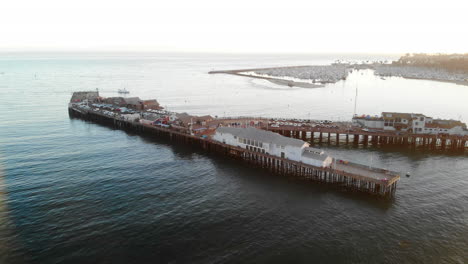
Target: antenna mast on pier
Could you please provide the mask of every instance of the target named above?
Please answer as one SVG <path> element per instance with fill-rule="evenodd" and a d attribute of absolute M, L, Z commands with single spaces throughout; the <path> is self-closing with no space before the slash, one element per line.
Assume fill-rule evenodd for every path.
<path fill-rule="evenodd" d="M 352 116 L 356 116 L 357 101 L 358 92 L 358 88 L 356 84 L 356 89 L 355 100 L 354 111 L 354 115 Z"/>

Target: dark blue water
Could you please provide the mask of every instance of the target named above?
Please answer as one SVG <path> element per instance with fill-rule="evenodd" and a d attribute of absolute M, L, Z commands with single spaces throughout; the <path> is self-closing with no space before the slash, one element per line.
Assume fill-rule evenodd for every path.
<path fill-rule="evenodd" d="M 468 158 L 466 154 L 433 153 L 392 149 L 367 149 L 347 147 L 324 147 L 334 155 L 374 165 L 412 173 L 410 178 L 402 178 L 394 201 L 382 201 L 361 195 L 342 192 L 331 187 L 283 178 L 218 157 L 208 155 L 180 145 L 172 146 L 160 141 L 68 117 L 67 106 L 71 91 L 98 87 L 110 96 L 117 88 L 126 87 L 135 95 L 158 98 L 163 105 L 167 103 L 170 108 L 198 113 L 234 114 L 257 113 L 274 115 L 304 113 L 306 108 L 314 116 L 324 117 L 335 108 L 349 112 L 346 102 L 349 87 L 344 84 L 316 91 L 295 89 L 291 91 L 267 84 L 254 82 L 233 76 L 212 76 L 204 74 L 206 69 L 285 64 L 306 64 L 322 62 L 322 58 L 286 56 L 277 59 L 257 55 L 254 62 L 247 61 L 249 57 L 186 55 L 118 56 L 100 57 L 9 55 L 0 60 L 0 110 L 2 114 L 0 121 L 0 263 L 290 263 L 466 263 L 468 258 Z M 328 108 L 315 111 L 310 96 L 287 108 L 280 99 L 289 93 L 297 101 L 301 92 L 309 96 L 315 93 L 328 103 Z M 448 89 L 464 89 L 468 87 L 437 83 Z M 256 95 L 257 105 L 237 98 L 249 98 Z M 425 86 L 425 82 L 409 81 L 411 86 L 416 83 Z M 225 94 L 235 96 L 219 102 Z M 362 82 L 373 83 L 366 76 Z M 380 87 L 382 93 L 392 88 Z M 449 112 L 446 107 L 439 112 Z"/>

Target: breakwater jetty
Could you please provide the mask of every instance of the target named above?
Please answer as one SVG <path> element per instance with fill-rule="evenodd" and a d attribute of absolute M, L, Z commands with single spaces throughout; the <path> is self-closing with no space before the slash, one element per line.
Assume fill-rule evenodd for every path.
<path fill-rule="evenodd" d="M 111 115 L 98 108 L 93 108 L 82 103 L 78 104 L 70 103 L 68 110 L 70 117 L 78 118 L 100 124 L 111 126 L 115 128 L 127 130 L 159 138 L 175 144 L 181 144 L 202 150 L 206 152 L 231 158 L 268 171 L 274 174 L 296 178 L 302 180 L 328 184 L 343 190 L 370 194 L 377 197 L 391 198 L 395 195 L 397 184 L 400 178 L 399 174 L 388 170 L 373 168 L 358 164 L 334 160 L 334 166 L 320 167 L 261 152 L 253 148 L 243 148 L 223 143 L 206 136 L 194 135 L 190 130 L 175 126 L 141 122 L 136 119 L 132 120 L 118 114 Z"/>

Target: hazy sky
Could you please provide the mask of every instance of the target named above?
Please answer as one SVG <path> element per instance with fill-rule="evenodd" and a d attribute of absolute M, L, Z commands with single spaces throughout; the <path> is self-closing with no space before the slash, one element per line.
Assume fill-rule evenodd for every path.
<path fill-rule="evenodd" d="M 54 0 L 5 0 L 0 6 L 0 51 L 23 50 L 68 50 L 89 51 L 96 50 L 119 51 L 198 51 L 231 52 L 381 52 L 391 53 L 412 52 L 468 52 L 468 1 L 439 0 L 435 1 L 392 0 L 339 1 L 335 0 L 309 1 L 288 0 L 272 1 L 237 0 L 233 1 L 207 0 L 180 1 L 174 0 L 154 1 L 82 0 L 76 1 Z"/>

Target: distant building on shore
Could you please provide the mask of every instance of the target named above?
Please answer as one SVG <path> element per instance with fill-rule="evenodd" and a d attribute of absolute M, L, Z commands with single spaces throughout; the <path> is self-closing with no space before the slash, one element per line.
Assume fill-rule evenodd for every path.
<path fill-rule="evenodd" d="M 331 165 L 333 159 L 320 149 L 311 148 L 308 143 L 301 140 L 282 136 L 276 133 L 249 127 L 245 128 L 231 127 L 218 127 L 213 139 L 226 144 L 243 148 L 258 152 L 264 153 L 283 158 L 319 167 L 326 167 Z"/>
<path fill-rule="evenodd" d="M 370 129 L 375 129 L 389 131 L 398 131 L 419 134 L 439 134 L 462 135 L 468 135 L 468 132 L 466 124 L 456 120 L 433 119 L 432 117 L 428 117 L 422 114 L 411 113 L 383 112 L 381 116 L 372 116 L 366 115 L 358 116 L 354 116 L 352 120 L 354 126 L 357 126 Z"/>

